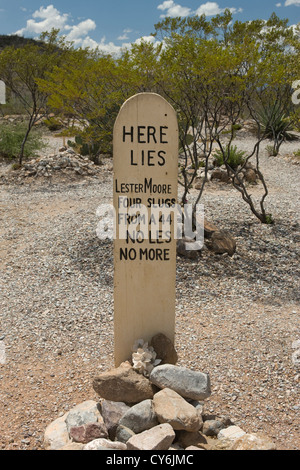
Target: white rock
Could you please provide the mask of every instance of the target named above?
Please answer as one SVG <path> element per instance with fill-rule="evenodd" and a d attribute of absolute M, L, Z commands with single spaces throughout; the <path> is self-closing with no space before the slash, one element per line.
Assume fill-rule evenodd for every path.
<path fill-rule="evenodd" d="M 204 450 L 204 449 L 194 446 L 190 446 L 186 448 L 185 451 L 199 451 Z"/>
<path fill-rule="evenodd" d="M 300 365 L 300 349 L 296 350 L 292 355 L 292 362 L 294 366 L 299 367 Z"/>
<path fill-rule="evenodd" d="M 0 341 L 0 364 L 4 365 L 6 362 L 6 352 L 5 343 L 2 341 Z"/>
<path fill-rule="evenodd" d="M 44 446 L 46 450 L 59 450 L 65 446 L 70 442 L 68 431 L 66 423 L 67 413 L 63 417 L 59 418 L 50 424 L 46 429 L 44 436 Z"/>
<path fill-rule="evenodd" d="M 293 341 L 292 346 L 293 349 L 300 349 L 300 339 Z"/>
<path fill-rule="evenodd" d="M 152 429 L 145 431 L 130 438 L 127 442 L 127 446 L 128 450 L 139 450 L 143 451 L 150 450 L 168 450 L 175 438 L 175 433 L 171 425 L 167 423 L 153 427 Z"/>
<path fill-rule="evenodd" d="M 240 427 L 236 426 L 228 426 L 230 427 L 224 429 L 219 432 L 217 438 L 220 439 L 225 439 L 229 440 L 234 441 L 239 438 L 245 435 L 246 434 Z"/>
<path fill-rule="evenodd" d="M 84 446 L 83 450 L 103 450 L 108 449 L 123 450 L 127 450 L 127 448 L 126 444 L 120 442 L 114 441 L 115 442 L 105 439 L 100 438 L 102 439 L 97 439 L 91 442 Z"/>
<path fill-rule="evenodd" d="M 235 441 L 230 450 L 264 450 L 262 451 L 271 450 L 276 450 L 276 446 L 270 439 L 270 438 L 262 433 L 257 433 L 253 434 L 246 434 Z"/>

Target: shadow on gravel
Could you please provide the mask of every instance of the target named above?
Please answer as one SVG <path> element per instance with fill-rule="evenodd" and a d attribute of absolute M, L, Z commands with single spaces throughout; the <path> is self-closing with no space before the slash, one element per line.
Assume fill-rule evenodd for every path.
<path fill-rule="evenodd" d="M 92 238 L 83 240 L 78 243 L 76 251 L 70 254 L 72 261 L 79 270 L 94 279 L 94 282 L 98 282 L 102 286 L 108 286 L 113 287 L 113 243 L 108 240 L 101 240 L 98 238 Z"/>
<path fill-rule="evenodd" d="M 241 293 L 242 288 L 250 296 L 261 301 L 267 300 L 278 305 L 287 301 L 296 302 L 300 301 L 299 278 L 300 278 L 298 228 L 282 223 L 266 228 L 260 228 L 252 224 L 231 224 L 230 230 L 237 240 L 237 254 L 232 258 L 226 255 L 215 255 L 207 251 L 200 255 L 197 263 L 183 258 L 177 258 L 177 289 L 182 283 L 191 288 L 199 280 L 204 290 L 208 289 L 205 294 L 213 298 L 218 297 L 225 284 L 227 293 Z M 91 238 L 80 241 L 76 248 L 70 255 L 75 266 L 101 286 L 113 287 L 113 243 L 107 240 L 103 241 L 96 238 Z"/>
<path fill-rule="evenodd" d="M 181 273 L 177 277 L 178 283 L 185 282 L 192 285 L 195 280 L 202 282 L 202 287 L 205 294 L 213 299 L 222 294 L 240 294 L 244 291 L 245 295 L 262 302 L 267 301 L 280 306 L 285 302 L 299 302 L 300 298 L 299 283 L 300 279 L 299 256 L 299 243 L 300 239 L 299 228 L 297 224 L 290 224 L 284 221 L 278 221 L 274 226 L 262 227 L 256 225 L 236 223 L 227 228 L 237 240 L 237 253 L 231 258 L 227 255 L 215 255 L 207 251 L 201 254 L 197 263 L 193 263 L 181 257 L 177 263 Z"/>

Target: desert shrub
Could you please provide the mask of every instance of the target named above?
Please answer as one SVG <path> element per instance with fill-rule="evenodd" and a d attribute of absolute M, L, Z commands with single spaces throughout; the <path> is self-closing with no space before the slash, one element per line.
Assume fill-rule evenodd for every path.
<path fill-rule="evenodd" d="M 234 170 L 238 168 L 238 166 L 243 165 L 245 161 L 246 156 L 245 158 L 246 153 L 245 151 L 239 150 L 238 151 L 237 146 L 229 146 L 227 145 L 223 152 L 221 149 L 217 149 L 214 154 L 215 162 L 216 166 L 221 166 L 226 163 Z"/>
<path fill-rule="evenodd" d="M 201 168 L 205 168 L 205 163 L 202 159 L 201 161 L 199 161 L 197 165 L 197 169 Z M 191 165 L 191 169 L 195 169 L 196 167 L 195 163 L 194 163 Z"/>
<path fill-rule="evenodd" d="M 275 146 L 269 145 L 266 148 L 266 149 L 268 156 L 276 156 L 278 155 L 278 151 L 273 147 Z"/>
<path fill-rule="evenodd" d="M 75 142 L 69 140 L 68 145 L 73 148 L 76 152 L 83 156 L 88 156 L 92 159 L 94 157 L 99 153 L 100 149 L 100 145 L 98 142 L 94 142 L 90 140 L 89 141 L 85 139 L 81 136 L 76 136 L 75 138 Z"/>
<path fill-rule="evenodd" d="M 48 128 L 51 132 L 58 131 L 56 130 L 61 130 L 62 128 L 63 127 L 61 122 L 56 118 L 52 117 L 50 118 L 45 120 L 44 123 Z"/>
<path fill-rule="evenodd" d="M 23 105 L 19 101 L 15 100 L 9 100 L 4 106 L 4 104 L 0 106 L 0 113 L 2 116 L 9 115 L 25 115 L 26 111 Z"/>
<path fill-rule="evenodd" d="M 180 141 L 181 144 L 184 144 L 182 145 L 180 145 L 179 152 L 179 154 L 185 153 L 183 152 L 188 149 L 186 148 L 189 146 L 193 143 L 194 139 L 192 135 L 188 134 L 184 135 Z"/>
<path fill-rule="evenodd" d="M 230 129 L 225 130 L 220 133 L 223 135 L 231 135 L 232 133 L 233 138 L 235 138 L 238 131 L 242 129 L 244 127 L 241 124 L 237 123 L 230 125 Z"/>
<path fill-rule="evenodd" d="M 279 154 L 279 150 L 283 142 L 297 140 L 298 136 L 293 132 L 295 129 L 295 120 L 291 112 L 283 106 L 277 105 L 266 106 L 258 111 L 257 116 L 257 122 L 260 128 L 260 132 L 262 136 L 273 141 L 272 149 L 270 145 L 267 150 L 270 156 L 276 156 Z"/>
<path fill-rule="evenodd" d="M 293 155 L 296 160 L 300 161 L 300 149 L 297 149 L 299 150 L 293 152 Z"/>
<path fill-rule="evenodd" d="M 0 126 L 0 156 L 9 159 L 13 159 L 19 156 L 21 146 L 28 126 L 24 123 L 13 124 L 11 123 L 2 123 Z M 45 144 L 42 139 L 40 132 L 35 129 L 29 136 L 25 146 L 24 156 L 27 158 L 35 155 L 37 152 L 45 147 Z"/>
<path fill-rule="evenodd" d="M 258 118 L 261 129 L 261 133 L 265 135 L 266 138 L 273 140 L 284 141 L 284 140 L 291 141 L 297 139 L 297 136 L 291 131 L 294 131 L 294 124 L 287 111 L 278 105 L 279 106 L 274 106 L 266 107 L 262 109 L 258 112 Z"/>

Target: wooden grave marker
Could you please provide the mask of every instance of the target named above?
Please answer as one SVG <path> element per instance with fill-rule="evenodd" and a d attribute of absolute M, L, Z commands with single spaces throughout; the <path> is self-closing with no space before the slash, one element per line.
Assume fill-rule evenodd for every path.
<path fill-rule="evenodd" d="M 176 114 L 172 106 L 162 96 L 152 93 L 140 93 L 127 100 L 123 105 L 115 122 L 113 142 L 114 148 L 114 206 L 116 213 L 116 233 L 114 244 L 114 352 L 116 366 L 131 357 L 133 344 L 139 339 L 150 340 L 156 333 L 164 333 L 174 344 L 175 327 L 176 241 L 174 234 L 174 213 L 172 217 L 169 236 L 165 235 L 160 226 L 157 238 L 151 217 L 151 204 L 177 205 L 178 179 L 178 127 Z M 134 227 L 134 216 L 129 221 L 124 214 L 134 204 L 143 209 L 132 212 L 141 214 L 140 225 Z M 149 235 L 135 239 L 132 235 L 135 229 Z M 119 226 L 118 222 L 124 223 L 126 218 L 130 235 L 127 230 Z"/>

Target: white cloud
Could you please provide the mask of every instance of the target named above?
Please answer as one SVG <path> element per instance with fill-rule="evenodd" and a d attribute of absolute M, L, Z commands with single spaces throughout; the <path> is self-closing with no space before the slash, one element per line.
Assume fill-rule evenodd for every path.
<path fill-rule="evenodd" d="M 125 40 L 129 40 L 129 38 L 128 34 L 124 33 L 125 34 L 120 35 L 117 39 L 121 41 Z"/>
<path fill-rule="evenodd" d="M 81 22 L 77 25 L 73 26 L 66 26 L 66 29 L 70 30 L 69 34 L 68 32 L 67 38 L 69 41 L 73 41 L 80 40 L 84 37 L 88 35 L 89 31 L 95 30 L 96 28 L 96 24 L 93 20 L 89 19 L 86 20 Z"/>
<path fill-rule="evenodd" d="M 16 32 L 15 34 L 22 35 L 28 33 L 42 34 L 42 32 L 49 31 L 54 28 L 63 30 L 67 23 L 69 15 L 67 14 L 62 14 L 52 5 L 50 5 L 45 8 L 43 6 L 38 10 L 34 12 L 31 19 L 27 20 L 26 27 Z"/>
<path fill-rule="evenodd" d="M 300 0 L 286 0 L 285 2 L 285 6 L 300 6 Z"/>
<path fill-rule="evenodd" d="M 177 4 L 172 0 L 166 0 L 156 8 L 160 9 L 158 10 L 166 11 L 166 13 L 161 15 L 160 14 L 161 18 L 168 17 L 182 17 L 189 16 L 192 12 L 190 8 L 181 6 L 182 5 Z"/>
<path fill-rule="evenodd" d="M 160 44 L 160 41 L 157 41 L 155 37 L 150 35 L 148 36 L 144 36 L 140 38 L 138 38 L 135 42 L 135 44 L 141 44 L 142 40 L 144 42 L 148 42 L 156 46 Z"/>
<path fill-rule="evenodd" d="M 129 40 L 129 34 L 133 31 L 129 28 L 127 28 L 123 30 L 123 34 L 118 37 L 117 39 L 122 41 L 127 40 Z"/>
<path fill-rule="evenodd" d="M 30 34 L 34 33 L 38 35 L 46 31 L 50 32 L 53 28 L 60 29 L 61 32 L 66 33 L 66 37 L 68 41 L 73 41 L 75 45 L 81 46 L 84 40 L 88 40 L 87 36 L 89 32 L 96 29 L 96 24 L 93 20 L 89 19 L 82 21 L 76 25 L 72 25 L 68 24 L 69 16 L 67 13 L 62 13 L 52 5 L 50 5 L 45 8 L 43 6 L 38 10 L 33 13 L 32 18 L 27 21 L 26 27 L 25 27 L 15 33 L 19 35 Z"/>
<path fill-rule="evenodd" d="M 199 7 L 196 11 L 192 11 L 189 7 L 185 7 L 175 3 L 174 0 L 166 0 L 156 8 L 160 10 L 165 11 L 165 14 L 160 15 L 161 18 L 168 17 L 184 17 L 192 15 L 196 15 L 201 16 L 203 13 L 207 16 L 214 16 L 221 13 L 225 11 L 226 8 L 220 8 L 217 2 L 213 2 L 209 1 L 199 6 Z M 226 7 L 234 14 L 238 13 L 243 11 L 242 8 Z M 292 2 L 293 0 L 287 0 Z M 300 1 L 300 0 L 294 0 L 295 1 Z"/>
<path fill-rule="evenodd" d="M 79 47 L 95 49 L 97 48 L 104 53 L 109 54 L 119 54 L 122 48 L 129 45 L 125 43 L 120 46 L 115 45 L 113 42 L 106 42 L 106 38 L 102 37 L 101 41 L 97 42 L 89 36 L 90 32 L 96 29 L 96 23 L 91 19 L 86 19 L 76 24 L 70 24 L 71 20 L 70 15 L 66 13 L 62 13 L 52 5 L 45 7 L 41 7 L 32 14 L 32 18 L 27 21 L 26 26 L 15 33 L 19 35 L 33 35 L 31 34 L 39 35 L 43 32 L 50 31 L 54 28 L 60 30 L 62 34 L 65 34 L 67 40 L 74 43 L 75 47 Z M 123 30 L 124 36 L 133 31 L 128 28 Z"/>
<path fill-rule="evenodd" d="M 221 13 L 222 11 L 219 6 L 216 2 L 208 2 L 204 4 L 203 4 L 196 10 L 196 14 L 199 16 L 202 16 L 200 15 L 205 14 L 207 16 L 213 16 Z"/>
<path fill-rule="evenodd" d="M 222 8 L 221 9 L 217 2 L 208 2 L 204 4 L 203 4 L 196 10 L 195 14 L 199 16 L 203 15 L 204 14 L 207 16 L 214 16 L 220 14 L 225 11 L 226 8 L 230 10 L 233 14 L 239 13 L 243 11 L 243 9 L 241 8 L 230 7 Z"/>
<path fill-rule="evenodd" d="M 91 39 L 92 38 L 88 37 L 87 38 L 83 40 L 82 45 L 83 48 L 88 47 L 91 49 L 97 49 L 103 53 L 105 54 L 118 55 L 120 54 L 122 47 L 116 45 L 112 42 L 106 42 L 106 38 L 104 36 L 101 40 L 100 43 Z"/>

